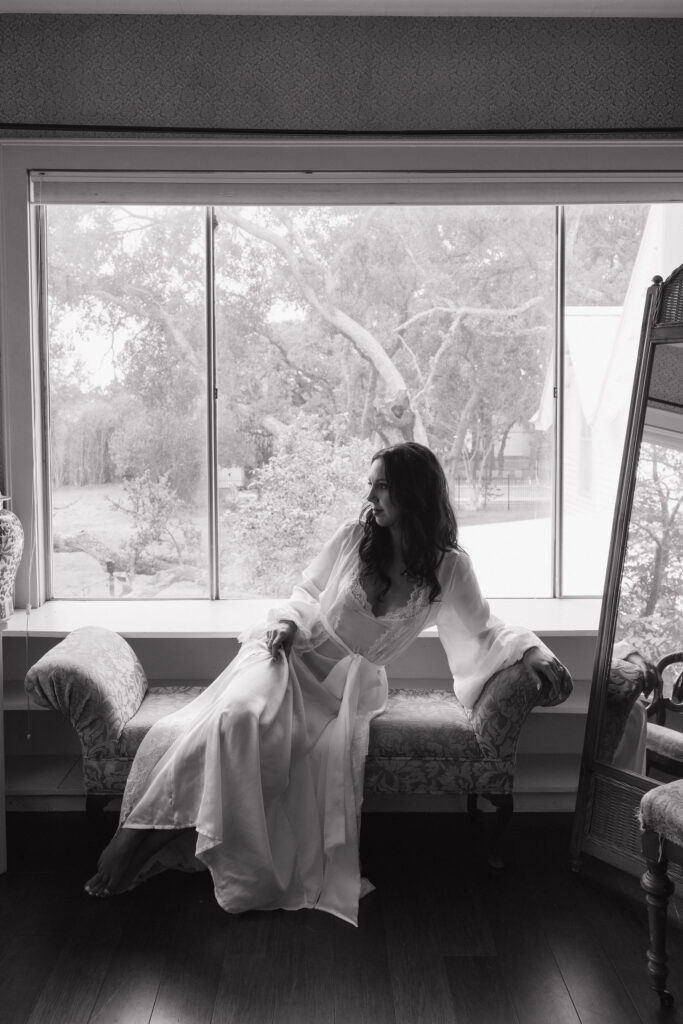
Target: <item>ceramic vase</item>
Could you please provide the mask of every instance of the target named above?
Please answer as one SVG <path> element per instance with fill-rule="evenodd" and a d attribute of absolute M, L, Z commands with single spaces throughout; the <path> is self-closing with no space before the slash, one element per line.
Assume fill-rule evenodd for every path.
<path fill-rule="evenodd" d="M 8 501 L 10 497 L 0 495 L 0 628 L 11 616 L 14 610 L 14 588 L 18 566 L 22 557 L 24 538 L 23 530 L 20 520 L 10 509 L 4 507 L 4 503 Z"/>

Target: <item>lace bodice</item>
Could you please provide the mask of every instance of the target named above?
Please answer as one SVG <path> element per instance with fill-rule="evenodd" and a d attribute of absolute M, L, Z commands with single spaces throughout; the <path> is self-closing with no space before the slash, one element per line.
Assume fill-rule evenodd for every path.
<path fill-rule="evenodd" d="M 424 588 L 416 584 L 413 588 L 406 604 L 377 616 L 373 611 L 360 577 L 355 573 L 351 573 L 348 584 L 351 594 L 361 607 L 375 618 L 385 621 L 396 619 L 408 619 L 414 617 L 417 612 L 425 603 L 426 595 Z"/>
<path fill-rule="evenodd" d="M 386 665 L 399 657 L 426 628 L 436 625 L 454 678 L 454 691 L 465 706 L 473 707 L 486 681 L 497 671 L 517 661 L 529 647 L 545 647 L 537 636 L 528 629 L 506 625 L 491 615 L 488 603 L 482 596 L 468 555 L 462 550 L 447 552 L 437 570 L 441 591 L 437 600 L 429 602 L 427 588 L 416 586 L 405 605 L 380 616 L 375 616 L 359 578 L 359 545 L 363 530 L 357 522 L 341 527 L 305 571 L 300 585 L 295 588 L 289 600 L 271 611 L 273 619 L 286 618 L 296 622 L 299 629 L 295 643 L 310 650 L 330 636 L 339 638 L 347 651 L 360 655 L 376 665 Z"/>
<path fill-rule="evenodd" d="M 352 565 L 340 582 L 339 588 L 331 593 L 329 587 L 321 597 L 320 603 L 324 618 L 338 637 L 355 653 L 361 654 L 371 662 L 384 665 L 394 659 L 421 632 L 428 609 L 426 588 L 415 586 L 406 604 L 381 615 L 374 614 L 358 574 L 357 563 Z"/>

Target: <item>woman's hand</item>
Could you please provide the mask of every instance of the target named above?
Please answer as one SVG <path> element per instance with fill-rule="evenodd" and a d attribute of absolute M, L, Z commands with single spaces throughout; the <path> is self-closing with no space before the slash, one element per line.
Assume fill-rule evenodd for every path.
<path fill-rule="evenodd" d="M 558 699 L 563 691 L 563 682 L 566 674 L 566 670 L 560 661 L 541 648 L 535 647 L 526 650 L 522 659 L 527 669 L 537 679 L 539 691 L 546 681 L 549 687 L 549 696 L 553 699 Z"/>
<path fill-rule="evenodd" d="M 287 659 L 288 658 L 298 627 L 293 621 L 289 620 L 278 623 L 277 627 L 268 631 L 266 635 L 266 641 L 268 649 L 271 654 L 272 660 L 276 661 L 281 651 Z"/>

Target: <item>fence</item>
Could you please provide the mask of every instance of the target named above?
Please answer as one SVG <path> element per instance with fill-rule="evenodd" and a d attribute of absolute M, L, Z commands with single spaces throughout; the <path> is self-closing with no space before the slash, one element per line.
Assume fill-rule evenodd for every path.
<path fill-rule="evenodd" d="M 549 482 L 541 482 L 530 479 L 521 479 L 508 474 L 490 478 L 478 485 L 472 483 L 466 478 L 457 476 L 451 485 L 451 498 L 455 511 L 493 508 L 509 510 L 522 507 L 537 508 L 550 506 L 551 498 L 551 488 Z"/>

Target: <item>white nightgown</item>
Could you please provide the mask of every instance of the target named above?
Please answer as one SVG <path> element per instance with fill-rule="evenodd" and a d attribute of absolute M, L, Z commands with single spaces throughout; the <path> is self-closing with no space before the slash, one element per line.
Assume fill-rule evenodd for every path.
<path fill-rule="evenodd" d="M 358 549 L 363 529 L 354 522 L 341 527 L 306 570 L 290 599 L 273 608 L 267 621 L 249 630 L 235 659 L 195 701 L 156 723 L 142 742 L 129 775 L 121 812 L 121 824 L 129 828 L 195 829 L 164 847 L 154 864 L 180 866 L 181 847 L 191 841 L 191 854 L 211 871 L 217 902 L 226 910 L 317 908 L 356 924 L 360 891 L 358 846 L 364 763 L 371 719 L 383 710 L 388 695 L 384 664 L 400 656 L 424 628 L 436 623 L 453 674 L 455 693 L 466 707 L 472 707 L 487 680 L 498 670 L 516 662 L 528 648 L 545 645 L 529 630 L 506 626 L 490 615 L 465 552 L 448 552 L 437 572 L 442 589 L 439 600 L 429 604 L 427 588 L 416 587 L 406 606 L 382 616 L 373 615 L 359 578 Z M 298 629 L 290 656 L 272 661 L 266 645 L 266 631 L 281 618 L 296 621 Z"/>

